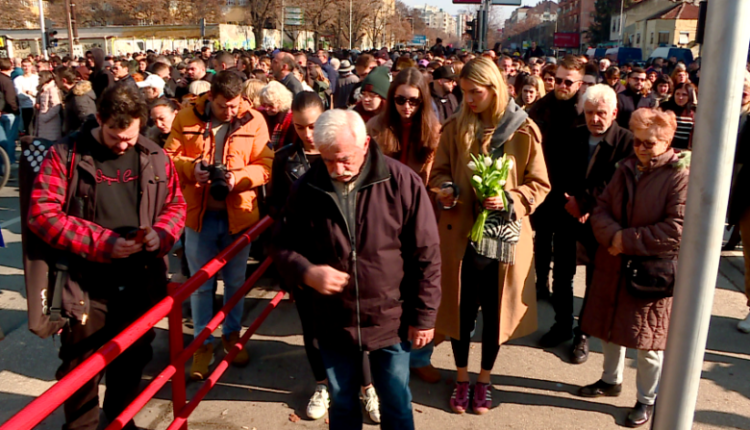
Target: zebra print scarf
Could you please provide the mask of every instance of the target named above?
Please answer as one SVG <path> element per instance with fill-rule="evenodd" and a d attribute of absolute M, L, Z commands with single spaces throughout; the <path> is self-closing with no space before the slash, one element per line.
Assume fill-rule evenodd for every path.
<path fill-rule="evenodd" d="M 515 257 L 516 247 L 519 241 L 522 224 L 522 219 L 512 220 L 513 211 L 511 206 L 507 212 L 503 211 L 491 211 L 485 223 L 483 239 L 478 243 L 471 242 L 477 253 L 488 258 L 494 259 L 506 264 L 513 265 L 515 262 Z"/>

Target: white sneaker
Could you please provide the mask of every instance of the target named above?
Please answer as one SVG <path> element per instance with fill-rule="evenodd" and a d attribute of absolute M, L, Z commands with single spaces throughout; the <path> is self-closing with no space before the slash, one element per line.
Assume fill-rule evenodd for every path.
<path fill-rule="evenodd" d="M 368 415 L 372 421 L 378 424 L 381 422 L 381 418 L 379 408 L 379 399 L 373 386 L 367 388 L 362 398 L 362 402 Z"/>
<path fill-rule="evenodd" d="M 737 327 L 740 332 L 746 333 L 750 333 L 750 314 L 748 314 L 748 316 L 743 320 L 738 323 Z"/>
<path fill-rule="evenodd" d="M 308 404 L 307 411 L 307 415 L 310 419 L 315 420 L 322 418 L 326 414 L 330 404 L 330 399 L 327 386 L 323 384 L 318 384 L 315 391 Z"/>

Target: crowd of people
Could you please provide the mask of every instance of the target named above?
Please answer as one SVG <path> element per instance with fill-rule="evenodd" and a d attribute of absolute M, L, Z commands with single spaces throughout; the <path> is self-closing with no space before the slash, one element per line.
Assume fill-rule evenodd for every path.
<path fill-rule="evenodd" d="M 434 346 L 449 339 L 455 362 L 454 391 L 446 402 L 455 413 L 487 413 L 493 405 L 491 375 L 501 344 L 537 331 L 537 300 L 549 300 L 556 320 L 540 340 L 541 347 L 552 348 L 570 341 L 570 363 L 581 364 L 589 357 L 589 338 L 601 339 L 604 360 L 601 378 L 577 392 L 582 397 L 620 396 L 626 349 L 637 349 L 637 400 L 624 421 L 629 428 L 644 425 L 653 415 L 668 329 L 687 192 L 694 117 L 698 100 L 699 65 L 660 59 L 646 68 L 571 55 L 556 60 L 535 46 L 526 56 L 452 50 L 440 43 L 428 51 L 211 51 L 132 54 L 112 57 L 95 48 L 84 57 L 0 59 L 2 145 L 14 159 L 19 132 L 52 142 L 31 191 L 27 228 L 67 258 L 62 305 L 68 321 L 61 334 L 61 378 L 166 294 L 168 255 L 176 249 L 183 262 L 171 279 L 182 283 L 268 213 L 275 221 L 272 234 L 252 246 L 265 247 L 277 266 L 281 286 L 294 298 L 302 325 L 305 352 L 316 384 L 306 411 L 311 420 L 329 415 L 331 429 L 362 428 L 362 404 L 369 419 L 389 429 L 414 429 L 409 382 L 411 375 L 435 384 L 442 377 L 430 361 Z M 150 332 L 107 368 L 106 418 L 115 418 L 136 394 L 141 372 L 152 356 Z M 750 72 L 746 72 L 729 224 L 744 237 L 750 236 L 749 170 L 740 168 L 750 153 Z M 219 344 L 226 353 L 240 340 L 243 300 L 225 316 L 220 344 L 210 335 L 192 357 L 190 378 L 207 379 Z M 98 376 L 64 403 L 68 429 L 94 429 L 98 426 Z M 481 198 L 475 191 L 477 155 L 511 160 L 502 194 Z M 196 338 L 212 319 L 216 280 L 209 279 L 190 296 L 190 311 Z M 225 302 L 243 285 L 251 245 L 247 245 L 221 269 Z M 468 357 L 481 307 L 481 368 L 472 384 Z M 574 313 L 573 280 L 578 264 L 586 267 L 586 291 L 580 316 Z M 471 230 L 483 209 L 491 212 L 478 243 L 471 239 Z M 745 250 L 747 297 L 750 306 L 750 251 Z M 231 363 L 245 367 L 251 358 L 244 348 Z M 750 314 L 737 328 L 750 333 Z"/>

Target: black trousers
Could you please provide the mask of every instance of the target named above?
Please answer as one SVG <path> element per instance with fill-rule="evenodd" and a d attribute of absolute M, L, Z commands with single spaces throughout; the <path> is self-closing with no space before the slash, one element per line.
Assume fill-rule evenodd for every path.
<path fill-rule="evenodd" d="M 536 232 L 534 243 L 535 261 L 535 267 L 537 279 L 537 288 L 545 288 L 548 283 L 551 263 L 554 257 L 554 265 L 552 269 L 552 303 L 555 313 L 555 322 L 562 328 L 572 328 L 574 319 L 573 314 L 573 281 L 576 271 L 576 244 L 580 223 L 563 210 L 540 219 L 536 219 L 534 225 Z"/>
<path fill-rule="evenodd" d="M 62 430 L 96 430 L 99 423 L 99 405 L 98 386 L 102 378 L 106 373 L 106 391 L 103 408 L 108 421 L 113 421 L 138 394 L 143 370 L 153 357 L 151 343 L 155 336 L 154 330 L 150 330 L 108 366 L 105 371 L 95 376 L 64 403 L 66 422 Z M 91 299 L 90 313 L 85 325 L 75 322 L 64 329 L 61 335 L 61 346 L 59 356 L 63 361 L 56 374 L 58 380 L 65 376 L 94 353 L 100 347 L 110 340 L 149 309 L 151 302 L 141 288 L 131 292 L 127 289 L 103 299 Z M 134 429 L 136 425 L 131 421 L 125 428 Z"/>
<path fill-rule="evenodd" d="M 23 123 L 23 131 L 28 134 L 30 133 L 30 129 L 31 121 L 34 113 L 34 109 L 33 107 L 31 108 L 21 108 L 20 110 Z"/>
<path fill-rule="evenodd" d="M 464 256 L 461 270 L 460 315 L 460 340 L 450 339 L 457 368 L 467 367 L 471 338 L 471 333 L 475 328 L 480 305 L 482 309 L 483 326 L 482 331 L 482 350 L 481 367 L 485 370 L 492 370 L 499 351 L 499 261 L 486 258 L 477 254 L 473 247 L 469 245 Z"/>

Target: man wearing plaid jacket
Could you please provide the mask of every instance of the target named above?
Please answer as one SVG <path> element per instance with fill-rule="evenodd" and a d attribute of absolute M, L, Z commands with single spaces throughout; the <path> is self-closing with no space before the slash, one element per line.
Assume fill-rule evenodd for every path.
<path fill-rule="evenodd" d="M 62 329 L 60 355 L 62 362 L 56 376 L 62 378 L 145 312 L 166 294 L 167 274 L 167 255 L 183 229 L 186 209 L 173 163 L 160 147 L 140 134 L 140 127 L 147 119 L 147 106 L 138 91 L 127 86 L 116 86 L 106 90 L 100 98 L 96 120 L 87 121 L 81 129 L 50 148 L 32 190 L 28 224 L 31 231 L 55 248 L 67 259 L 69 280 L 63 290 L 63 312 L 70 322 Z M 113 421 L 137 395 L 142 371 L 152 357 L 151 341 L 154 337 L 153 329 L 123 353 L 107 367 L 107 391 L 103 406 L 107 420 Z M 100 373 L 65 402 L 66 429 L 96 429 L 99 423 L 98 385 L 101 379 Z M 136 428 L 131 420 L 125 428 Z"/>

